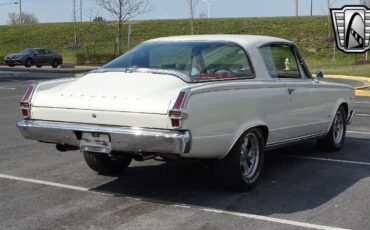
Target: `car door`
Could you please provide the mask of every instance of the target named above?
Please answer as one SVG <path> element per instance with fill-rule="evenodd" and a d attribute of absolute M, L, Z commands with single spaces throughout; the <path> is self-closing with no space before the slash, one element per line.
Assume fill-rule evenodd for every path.
<path fill-rule="evenodd" d="M 48 65 L 52 63 L 54 54 L 53 54 L 51 50 L 45 49 L 45 51 L 44 64 L 48 64 Z"/>
<path fill-rule="evenodd" d="M 44 63 L 44 51 L 42 49 L 38 49 L 34 51 L 33 58 L 33 64 L 36 65 L 40 65 Z"/>
<path fill-rule="evenodd" d="M 288 44 L 279 44 L 271 46 L 271 47 L 278 79 L 286 85 L 289 98 L 288 107 L 288 123 L 286 128 L 287 132 L 287 136 L 291 139 L 319 134 L 323 133 L 328 117 L 326 100 L 323 96 L 323 91 L 315 85 L 315 82 L 308 70 L 296 47 Z"/>

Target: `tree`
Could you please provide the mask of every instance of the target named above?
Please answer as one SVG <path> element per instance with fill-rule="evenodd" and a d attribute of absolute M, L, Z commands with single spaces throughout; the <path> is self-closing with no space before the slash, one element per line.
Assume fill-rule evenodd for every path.
<path fill-rule="evenodd" d="M 116 46 L 118 46 L 118 54 L 122 53 L 121 52 L 121 46 L 122 28 L 123 24 L 136 17 L 136 16 L 144 14 L 151 11 L 151 6 L 148 0 L 96 0 L 99 5 L 114 17 L 117 21 L 117 27 Z"/>
<path fill-rule="evenodd" d="M 194 18 L 195 14 L 196 6 L 199 4 L 200 0 L 186 0 L 189 8 L 190 19 L 191 27 L 191 34 L 194 34 Z"/>
<path fill-rule="evenodd" d="M 20 14 L 14 13 L 9 13 L 8 15 L 8 19 L 7 23 L 10 25 L 25 24 L 34 24 L 38 23 L 38 20 L 36 16 L 32 13 L 27 13 L 23 12 L 22 15 L 22 17 L 20 17 Z M 19 21 L 22 20 L 22 22 Z"/>

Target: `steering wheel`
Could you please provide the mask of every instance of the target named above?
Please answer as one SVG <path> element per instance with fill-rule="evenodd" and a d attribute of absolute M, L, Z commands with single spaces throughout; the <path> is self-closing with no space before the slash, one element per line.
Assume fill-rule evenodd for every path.
<path fill-rule="evenodd" d="M 233 74 L 233 71 L 229 68 L 223 67 L 219 67 L 221 68 L 216 68 L 210 71 L 212 73 L 222 73 Z"/>

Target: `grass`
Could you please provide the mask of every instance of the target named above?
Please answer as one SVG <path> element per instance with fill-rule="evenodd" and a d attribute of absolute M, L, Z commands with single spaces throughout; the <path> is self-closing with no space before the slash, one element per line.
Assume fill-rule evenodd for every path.
<path fill-rule="evenodd" d="M 327 17 L 321 16 L 314 17 L 282 17 L 260 18 L 238 18 L 216 19 L 201 19 L 195 20 L 195 34 L 250 34 L 274 36 L 284 38 L 293 41 L 300 49 L 312 72 L 316 72 L 316 70 L 322 68 L 329 74 L 346 74 L 353 75 L 370 76 L 370 65 L 352 65 L 352 63 L 364 59 L 364 54 L 346 54 L 336 49 L 336 62 L 332 61 L 333 47 L 332 40 L 328 39 L 328 29 Z M 73 23 L 63 23 L 43 24 L 16 26 L 0 26 L 0 56 L 16 52 L 24 48 L 31 47 L 42 47 L 54 49 L 62 54 L 66 63 L 76 64 L 76 54 L 81 53 L 93 53 L 93 48 L 92 43 L 95 42 L 95 49 L 96 53 L 114 53 L 116 27 L 114 22 L 106 22 L 90 23 L 86 22 L 84 23 L 78 23 L 76 28 L 78 41 L 81 45 L 79 49 L 69 48 L 74 42 L 73 29 Z M 190 33 L 190 22 L 187 20 L 147 20 L 143 21 L 138 21 L 133 25 L 133 29 L 131 47 L 151 38 L 166 36 L 181 35 L 185 35 Z M 123 51 L 127 51 L 127 36 L 123 36 Z M 127 26 L 124 31 L 127 32 Z"/>

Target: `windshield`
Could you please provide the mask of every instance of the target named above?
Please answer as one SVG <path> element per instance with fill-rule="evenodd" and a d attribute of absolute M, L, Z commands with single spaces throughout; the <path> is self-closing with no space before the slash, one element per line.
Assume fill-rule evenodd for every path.
<path fill-rule="evenodd" d="M 21 54 L 32 54 L 34 50 L 35 49 L 25 49 L 19 52 Z"/>
<path fill-rule="evenodd" d="M 223 42 L 155 42 L 153 43 L 145 43 L 105 65 L 103 68 L 140 68 L 168 70 L 181 72 L 189 77 L 194 81 L 215 80 L 219 79 L 240 78 L 249 78 L 255 76 L 247 55 L 241 47 L 233 43 Z"/>

